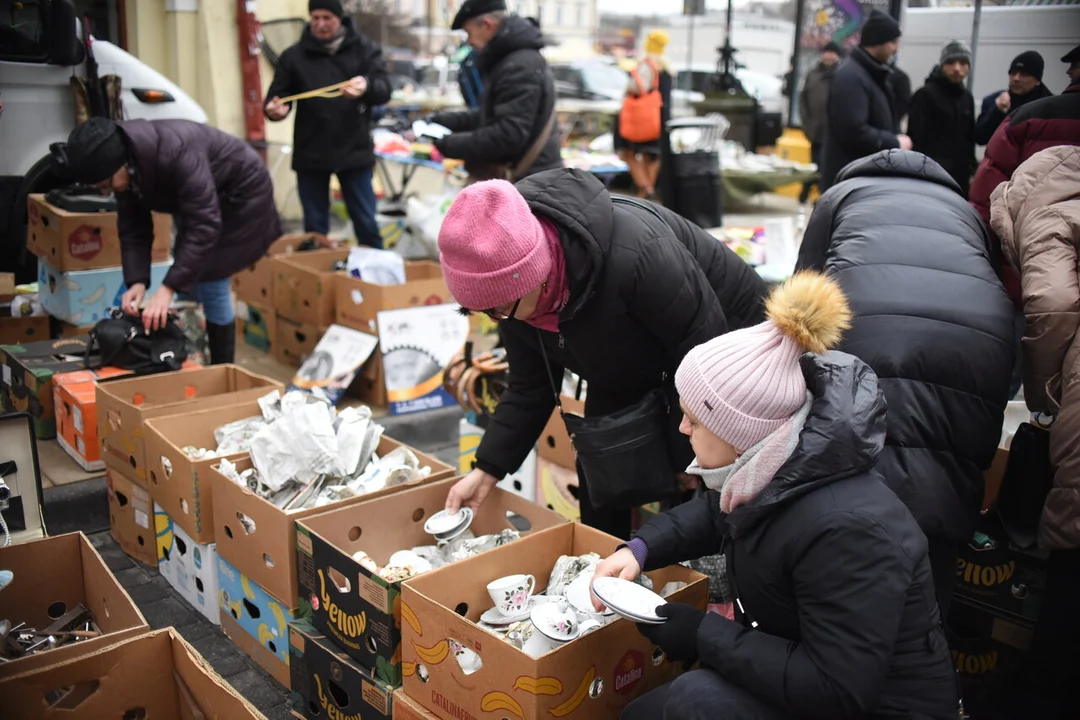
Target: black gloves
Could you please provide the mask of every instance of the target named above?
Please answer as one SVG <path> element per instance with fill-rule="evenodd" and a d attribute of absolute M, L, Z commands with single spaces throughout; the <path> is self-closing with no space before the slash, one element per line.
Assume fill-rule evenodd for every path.
<path fill-rule="evenodd" d="M 637 625 L 639 632 L 663 650 L 670 661 L 692 664 L 698 660 L 697 632 L 705 617 L 706 612 L 688 604 L 680 603 L 668 603 L 657 607 L 656 614 L 667 619 L 665 623 L 656 625 L 640 623 Z"/>

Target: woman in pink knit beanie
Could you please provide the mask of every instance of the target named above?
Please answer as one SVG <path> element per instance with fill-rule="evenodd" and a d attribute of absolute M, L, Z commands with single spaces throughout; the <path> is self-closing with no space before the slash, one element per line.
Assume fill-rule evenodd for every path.
<path fill-rule="evenodd" d="M 450 492 L 446 507 L 454 512 L 462 505 L 478 507 L 498 481 L 521 466 L 555 409 L 556 387 L 561 387 L 565 369 L 574 372 L 587 383 L 585 422 L 617 414 L 663 391 L 668 408 L 677 401 L 672 378 L 688 350 L 722 333 L 761 322 L 766 287 L 755 272 L 722 243 L 676 214 L 644 201 L 613 198 L 595 176 L 579 170 L 561 169 L 537 173 L 515 185 L 497 180 L 466 186 L 449 209 L 439 233 L 440 260 L 450 292 L 466 311 L 486 313 L 498 322 L 509 365 L 509 380 L 477 451 L 475 469 Z M 672 411 L 658 420 L 664 426 L 658 452 L 646 455 L 665 467 L 663 473 L 641 473 L 635 457 L 613 483 L 578 466 L 579 496 L 583 523 L 628 539 L 633 505 L 677 496 L 679 475 L 693 455 L 688 440 L 677 431 L 678 414 Z M 598 492 L 602 485 L 616 494 Z"/>
<path fill-rule="evenodd" d="M 909 511 L 873 470 L 885 437 L 885 403 L 873 371 L 854 356 L 829 351 L 849 324 L 851 314 L 838 284 L 822 275 L 801 272 L 775 291 L 767 301 L 765 323 L 719 337 L 690 350 L 675 375 L 684 414 L 682 431 L 689 436 L 697 457 L 687 471 L 702 478 L 708 489 L 696 499 L 652 518 L 633 539 L 600 564 L 595 574 L 633 580 L 642 572 L 706 555 L 722 554 L 733 601 L 733 619 L 681 603 L 662 604 L 655 611 L 665 622 L 637 626 L 672 661 L 701 667 L 631 702 L 620 716 L 625 720 L 744 718 L 770 720 L 784 718 L 945 719 L 957 717 L 958 688 L 936 602 L 925 537 Z"/>

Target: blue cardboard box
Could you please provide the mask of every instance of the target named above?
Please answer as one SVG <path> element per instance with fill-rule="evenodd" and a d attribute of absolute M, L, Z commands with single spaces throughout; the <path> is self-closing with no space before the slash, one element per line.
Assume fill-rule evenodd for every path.
<path fill-rule="evenodd" d="M 90 326 L 105 317 L 109 308 L 119 306 L 123 293 L 127 290 L 121 268 L 116 268 L 61 272 L 39 258 L 39 296 L 44 309 L 54 317 L 80 327 Z M 162 282 L 172 263 L 171 259 L 165 262 L 151 264 L 151 285 L 146 294 L 147 300 Z"/>
<path fill-rule="evenodd" d="M 299 618 L 295 613 L 282 605 L 262 588 L 218 555 L 218 574 L 220 617 L 222 629 L 229 638 L 287 688 L 290 684 L 288 624 Z"/>

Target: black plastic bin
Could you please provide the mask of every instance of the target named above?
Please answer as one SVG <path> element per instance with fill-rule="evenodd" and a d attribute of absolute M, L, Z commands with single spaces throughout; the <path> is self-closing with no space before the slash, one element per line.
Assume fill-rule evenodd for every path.
<path fill-rule="evenodd" d="M 661 165 L 663 197 L 664 205 L 704 229 L 722 226 L 722 188 L 718 149 L 699 149 L 688 152 L 675 152 L 671 149 L 670 131 L 684 128 L 699 127 L 704 129 L 717 126 L 714 121 L 705 117 L 678 118 L 668 123 L 668 129 L 661 147 L 662 159 Z"/>

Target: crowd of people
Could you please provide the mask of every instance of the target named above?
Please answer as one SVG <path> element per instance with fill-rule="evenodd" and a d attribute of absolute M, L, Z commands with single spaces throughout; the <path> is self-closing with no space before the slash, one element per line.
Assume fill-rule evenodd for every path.
<path fill-rule="evenodd" d="M 810 219 L 791 279 L 771 290 L 748 264 L 703 229 L 648 199 L 656 194 L 656 145 L 636 128 L 623 147 L 639 198 L 614 196 L 589 172 L 561 168 L 554 85 L 537 22 L 508 13 L 503 0 L 465 0 L 453 22 L 472 46 L 469 108 L 433 117 L 453 132 L 435 143 L 442 155 L 463 160 L 471 178 L 445 216 L 437 242 L 446 283 L 464 313 L 484 313 L 497 322 L 509 365 L 509 381 L 477 451 L 475 469 L 453 486 L 446 507 L 480 506 L 498 481 L 521 464 L 559 403 L 565 370 L 588 383 L 584 416 L 563 413 L 576 447 L 582 521 L 623 541 L 597 572 L 625 578 L 674 562 L 720 553 L 735 600 L 733 618 L 676 603 L 661 607 L 666 623 L 640 629 L 673 660 L 699 667 L 628 705 L 624 718 L 787 717 L 956 718 L 961 698 L 945 630 L 960 546 L 972 535 L 983 498 L 983 473 L 991 464 L 1020 366 L 1027 406 L 1049 418 L 1054 487 L 1046 501 L 1038 540 L 1050 553 L 1047 593 L 1015 717 L 1075 718 L 1080 591 L 1080 291 L 1076 273 L 1080 231 L 1080 46 L 1066 55 L 1070 87 L 1055 97 L 1042 84 L 1044 60 L 1028 50 L 1009 67 L 1009 89 L 984 98 L 979 114 L 965 84 L 972 53 L 962 41 L 948 42 L 922 88 L 915 92 L 894 63 L 902 28 L 887 14 L 872 12 L 850 57 L 831 43 L 809 76 L 799 105 L 824 192 Z M 78 126 L 56 157 L 67 176 L 117 193 L 128 311 L 157 328 L 175 294 L 191 294 L 206 307 L 213 362 L 232 361 L 236 334 L 227 278 L 261 257 L 281 232 L 266 165 L 247 144 L 210 127 L 182 121 L 93 121 Z M 372 175 L 371 109 L 389 99 L 390 86 L 379 46 L 357 32 L 337 0 L 310 0 L 310 20 L 299 43 L 283 52 L 264 107 L 271 121 L 297 112 L 293 158 L 307 231 L 327 233 L 330 175 L 337 175 L 359 242 L 378 246 Z M 632 69 L 622 118 L 671 105 L 665 34 L 655 33 Z M 178 228 L 172 269 L 147 302 L 151 211 L 172 213 Z M 671 507 L 634 531 L 631 507 L 655 499 Z M 330 87 L 336 96 L 294 97 Z M 976 165 L 975 144 L 988 144 L 984 160 Z"/>

